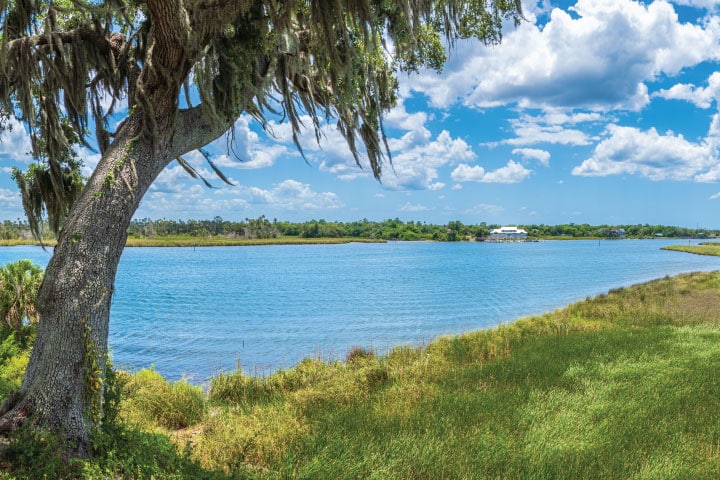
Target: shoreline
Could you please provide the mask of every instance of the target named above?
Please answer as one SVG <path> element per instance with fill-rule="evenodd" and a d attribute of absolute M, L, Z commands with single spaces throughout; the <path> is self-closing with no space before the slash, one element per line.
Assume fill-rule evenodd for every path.
<path fill-rule="evenodd" d="M 535 243 L 549 241 L 610 241 L 635 240 L 668 240 L 668 237 L 662 238 L 651 237 L 643 238 L 607 239 L 592 237 L 534 237 L 522 239 L 466 239 L 453 242 L 438 240 L 407 240 L 395 239 L 389 240 L 358 237 L 331 237 L 309 238 L 290 236 L 262 239 L 247 239 L 220 237 L 202 237 L 171 236 L 167 237 L 147 238 L 128 237 L 125 247 L 208 247 L 286 245 L 334 245 L 354 243 L 422 242 L 453 243 Z M 684 251 L 690 253 L 709 255 L 720 255 L 720 243 L 705 242 L 694 246 L 675 245 L 662 248 L 668 250 Z M 57 244 L 56 240 L 48 240 L 42 243 L 31 239 L 0 239 L 0 247 L 30 246 L 53 247 Z M 689 238 L 677 238 L 678 242 Z M 717 249 L 718 253 L 707 253 Z"/>
<path fill-rule="evenodd" d="M 125 247 L 132 247 L 209 247 L 242 246 L 285 245 L 332 245 L 354 243 L 388 243 L 382 239 L 371 239 L 351 237 L 333 238 L 318 238 L 284 237 L 265 239 L 236 239 L 217 237 L 206 237 L 202 238 L 188 237 L 163 237 L 159 238 L 128 238 Z M 57 244 L 56 240 L 49 240 L 42 243 L 34 240 L 24 239 L 15 239 L 11 240 L 0 240 L 0 247 L 31 246 L 46 247 L 53 247 Z"/>

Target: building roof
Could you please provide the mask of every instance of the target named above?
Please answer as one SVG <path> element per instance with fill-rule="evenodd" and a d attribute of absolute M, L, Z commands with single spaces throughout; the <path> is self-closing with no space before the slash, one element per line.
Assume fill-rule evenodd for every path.
<path fill-rule="evenodd" d="M 517 228 L 518 227 L 509 226 L 505 226 L 507 227 L 502 227 L 498 229 L 493 229 L 490 234 L 528 234 L 525 230 Z"/>

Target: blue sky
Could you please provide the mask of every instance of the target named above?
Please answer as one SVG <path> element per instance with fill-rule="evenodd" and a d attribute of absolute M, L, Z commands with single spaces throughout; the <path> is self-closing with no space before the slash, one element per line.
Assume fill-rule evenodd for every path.
<path fill-rule="evenodd" d="M 233 188 L 213 179 L 216 189 L 208 189 L 174 164 L 162 173 L 143 201 L 136 217 L 180 219 L 221 217 L 232 220 L 264 216 L 292 221 L 400 218 L 442 224 L 455 219 L 471 225 L 482 222 L 506 224 L 559 223 L 620 224 L 648 223 L 720 229 L 720 0 L 631 1 L 623 0 L 544 1 L 523 3 L 527 22 L 506 28 L 502 45 L 489 48 L 469 41 L 458 43 L 441 75 L 429 71 L 401 78 L 401 100 L 385 119 L 394 164 L 385 166 L 382 184 L 374 180 L 369 168 L 359 169 L 333 125 L 324 126 L 324 138 L 318 146 L 310 130 L 302 139 L 307 161 L 295 151 L 288 126 L 272 124 L 273 138 L 246 116 L 236 122 L 234 149 L 239 158 L 227 154 L 227 138 L 210 145 L 215 161 L 236 184 Z M 27 164 L 28 141 L 20 127 L 3 134 L 0 153 L 3 170 Z M 19 197 L 7 174 L 0 174 L 0 219 L 22 217 Z M 198 153 L 186 158 L 212 178 Z M 87 172 L 98 161 L 95 153 L 83 152 Z"/>

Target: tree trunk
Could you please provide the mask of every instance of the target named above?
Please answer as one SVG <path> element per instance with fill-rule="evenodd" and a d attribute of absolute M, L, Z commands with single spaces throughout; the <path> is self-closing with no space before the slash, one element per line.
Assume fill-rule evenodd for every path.
<path fill-rule="evenodd" d="M 124 128 L 125 134 L 116 140 L 103 157 L 65 223 L 38 295 L 38 308 L 40 315 L 36 340 L 22 386 L 18 393 L 3 406 L 0 422 L 0 433 L 11 431 L 27 420 L 66 436 L 71 454 L 83 456 L 88 454 L 90 434 L 101 418 L 103 383 L 106 364 L 110 306 L 117 266 L 126 242 L 128 225 L 144 193 L 169 160 L 155 149 L 159 146 L 137 134 L 141 128 Z M 131 117 L 128 121 L 139 125 L 139 119 Z"/>
<path fill-rule="evenodd" d="M 144 117 L 140 109 L 130 116 L 99 163 L 65 222 L 38 294 L 38 309 L 40 317 L 36 339 L 21 389 L 0 408 L 0 435 L 7 434 L 29 419 L 33 424 L 61 434 L 69 441 L 69 454 L 73 456 L 88 456 L 92 430 L 101 419 L 103 396 L 102 384 L 105 374 L 110 305 L 117 267 L 127 239 L 127 228 L 142 198 L 159 173 L 173 160 L 184 153 L 200 148 L 223 134 L 232 125 L 209 121 L 201 106 L 177 111 L 177 89 L 169 88 L 154 98 L 155 125 L 160 133 L 151 138 L 143 133 Z"/>
<path fill-rule="evenodd" d="M 200 148 L 220 136 L 231 127 L 235 117 L 231 114 L 223 120 L 207 118 L 202 105 L 179 111 L 178 95 L 193 66 L 205 53 L 205 47 L 224 27 L 229 19 L 236 18 L 249 7 L 247 2 L 221 2 L 192 12 L 194 23 L 188 24 L 188 11 L 181 0 L 146 0 L 147 13 L 152 20 L 146 59 L 139 75 L 128 88 L 132 112 L 119 130 L 65 221 L 38 295 L 39 324 L 35 343 L 23 383 L 19 391 L 0 408 L 0 435 L 10 432 L 26 421 L 61 434 L 71 443 L 69 453 L 82 456 L 88 455 L 91 432 L 101 419 L 110 307 L 117 267 L 127 238 L 127 227 L 143 196 L 156 177 L 172 160 L 185 153 Z M 262 57 L 259 61 L 262 74 L 256 80 L 261 83 L 268 68 L 268 58 Z M 247 103 L 254 97 L 253 89 L 248 89 Z M 233 105 L 239 115 L 245 105 Z"/>

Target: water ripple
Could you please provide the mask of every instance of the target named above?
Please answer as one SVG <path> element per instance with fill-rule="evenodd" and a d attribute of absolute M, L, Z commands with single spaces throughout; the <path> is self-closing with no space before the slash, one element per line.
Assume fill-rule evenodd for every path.
<path fill-rule="evenodd" d="M 719 269 L 720 259 L 663 251 L 659 247 L 678 241 L 657 240 L 627 241 L 586 241 L 509 244 L 455 243 L 403 243 L 300 246 L 126 249 L 121 260 L 111 312 L 110 344 L 115 363 L 127 369 L 154 367 L 170 379 L 185 377 L 199 383 L 221 370 L 233 370 L 240 364 L 246 372 L 264 374 L 290 365 L 307 356 L 339 358 L 354 344 L 385 351 L 400 343 L 426 343 L 438 335 L 494 326 L 527 315 L 542 313 L 613 288 L 687 271 Z M 36 247 L 0 247 L 0 264 L 26 257 L 44 266 L 50 255 Z"/>

